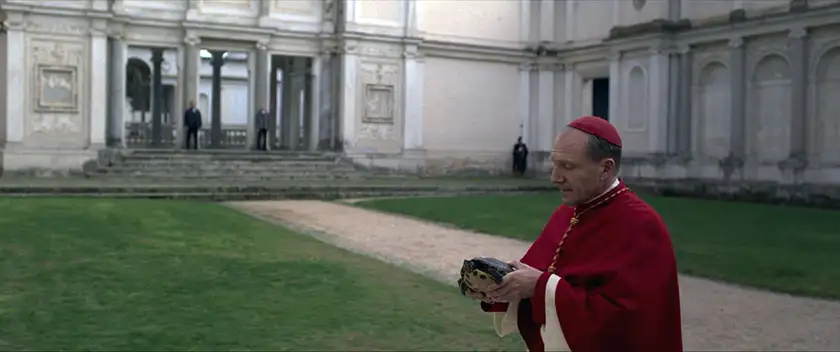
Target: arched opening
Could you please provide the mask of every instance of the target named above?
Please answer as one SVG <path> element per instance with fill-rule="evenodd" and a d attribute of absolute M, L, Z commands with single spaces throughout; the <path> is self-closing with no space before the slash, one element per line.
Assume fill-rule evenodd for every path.
<path fill-rule="evenodd" d="M 828 51 L 820 58 L 816 67 L 816 125 L 816 131 L 817 153 L 822 161 L 834 163 L 840 162 L 840 47 L 835 47 Z"/>
<path fill-rule="evenodd" d="M 718 160 L 728 156 L 731 148 L 731 93 L 729 78 L 729 68 L 716 60 L 707 64 L 701 69 L 695 89 L 697 96 L 697 104 L 694 104 L 696 110 L 694 116 L 696 136 L 696 152 L 699 156 Z"/>
<path fill-rule="evenodd" d="M 129 101 L 129 105 L 132 111 L 132 117 L 136 117 L 138 111 L 140 115 L 140 121 L 132 120 L 132 122 L 146 122 L 146 114 L 151 110 L 151 70 L 145 62 L 136 58 L 130 58 L 126 65 L 126 94 Z"/>
<path fill-rule="evenodd" d="M 777 54 L 769 54 L 761 59 L 756 65 L 750 81 L 750 107 L 749 122 L 746 136 L 749 148 L 748 155 L 760 162 L 778 162 L 788 158 L 790 151 L 791 99 L 791 90 L 790 67 L 788 61 L 783 57 Z"/>
<path fill-rule="evenodd" d="M 631 69 L 628 79 L 628 89 L 627 96 L 628 98 L 627 105 L 628 110 L 627 123 L 627 129 L 638 131 L 646 129 L 648 117 L 648 90 L 645 72 L 638 66 Z"/>

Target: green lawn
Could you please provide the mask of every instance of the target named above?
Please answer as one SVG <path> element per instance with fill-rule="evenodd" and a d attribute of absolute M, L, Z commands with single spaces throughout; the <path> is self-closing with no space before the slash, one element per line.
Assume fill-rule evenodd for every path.
<path fill-rule="evenodd" d="M 516 336 L 499 339 L 492 331 L 492 319 L 468 299 L 459 295 L 457 289 L 363 256 L 344 251 L 268 223 L 262 222 L 215 204 L 179 201 L 83 199 L 0 199 L 0 274 L 0 350 L 429 350 L 520 350 L 525 347 Z"/>
<path fill-rule="evenodd" d="M 661 214 L 670 229 L 681 271 L 689 274 L 796 294 L 840 299 L 840 212 L 814 209 L 680 198 L 652 197 L 645 197 Z M 537 195 L 501 196 L 475 196 L 436 198 L 388 199 L 360 202 L 360 206 L 378 210 L 400 213 L 488 233 L 531 241 L 538 235 L 552 212 L 560 203 L 560 193 L 552 192 Z"/>

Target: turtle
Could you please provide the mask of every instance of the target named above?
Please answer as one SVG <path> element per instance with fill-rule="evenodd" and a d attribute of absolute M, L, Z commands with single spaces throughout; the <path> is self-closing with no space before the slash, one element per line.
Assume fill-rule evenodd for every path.
<path fill-rule="evenodd" d="M 489 286 L 494 284 L 497 285 L 501 283 L 505 275 L 515 270 L 513 266 L 505 262 L 498 259 L 485 257 L 479 257 L 471 259 L 464 260 L 460 273 L 461 278 L 457 282 L 462 295 L 466 295 L 468 289 L 480 294 L 484 297 Z"/>

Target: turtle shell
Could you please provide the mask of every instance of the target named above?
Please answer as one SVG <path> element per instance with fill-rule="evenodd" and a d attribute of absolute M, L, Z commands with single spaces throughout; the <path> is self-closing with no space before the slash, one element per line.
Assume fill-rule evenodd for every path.
<path fill-rule="evenodd" d="M 505 275 L 515 270 L 511 265 L 495 258 L 489 258 L 481 257 L 464 261 L 461 270 L 461 278 L 458 285 L 461 286 L 462 294 L 469 288 L 479 293 L 485 293 L 491 285 L 497 285 L 501 283 Z"/>

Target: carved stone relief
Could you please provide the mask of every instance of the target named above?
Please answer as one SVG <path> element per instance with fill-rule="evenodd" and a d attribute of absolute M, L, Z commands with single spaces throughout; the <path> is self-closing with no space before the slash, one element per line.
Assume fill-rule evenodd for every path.
<path fill-rule="evenodd" d="M 29 42 L 30 52 L 30 65 L 31 75 L 29 80 L 31 89 L 30 102 L 30 111 L 28 119 L 28 135 L 49 135 L 51 143 L 54 137 L 79 134 L 84 132 L 84 126 L 82 116 L 82 89 L 86 75 L 85 65 L 86 59 L 86 46 L 83 42 L 67 41 L 53 41 L 45 39 L 34 39 Z"/>
<path fill-rule="evenodd" d="M 393 123 L 394 91 L 393 86 L 388 85 L 370 84 L 365 85 L 365 107 L 364 122 L 376 122 Z"/>
<path fill-rule="evenodd" d="M 66 35 L 84 35 L 88 33 L 88 26 L 84 24 L 73 23 L 57 20 L 54 18 L 46 18 L 42 20 L 29 20 L 26 24 L 27 31 L 37 33 L 61 34 Z"/>
<path fill-rule="evenodd" d="M 375 44 L 365 43 L 360 46 L 359 50 L 359 54 L 363 56 L 376 57 L 380 57 L 397 58 L 402 56 L 403 50 L 399 46 L 395 45 L 389 45 Z"/>
<path fill-rule="evenodd" d="M 360 137 L 378 140 L 393 139 L 399 135 L 395 121 L 399 115 L 397 101 L 400 76 L 400 69 L 396 64 L 380 62 L 363 62 L 360 66 L 361 73 L 360 77 L 361 105 L 362 122 L 360 126 Z"/>
<path fill-rule="evenodd" d="M 301 0 L 273 0 L 271 3 L 271 12 L 300 16 L 313 16 L 317 15 L 319 3 L 318 1 Z M 320 6 L 326 6 L 329 4 L 324 4 Z M 329 1 L 331 5 L 334 1 Z M 329 6 L 333 8 L 333 5 Z"/>
<path fill-rule="evenodd" d="M 77 113 L 79 109 L 78 94 L 77 72 L 75 66 L 55 65 L 43 65 L 38 65 L 37 96 L 35 110 L 39 112 L 60 112 Z"/>

